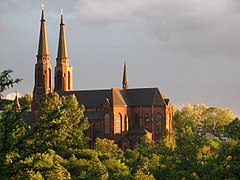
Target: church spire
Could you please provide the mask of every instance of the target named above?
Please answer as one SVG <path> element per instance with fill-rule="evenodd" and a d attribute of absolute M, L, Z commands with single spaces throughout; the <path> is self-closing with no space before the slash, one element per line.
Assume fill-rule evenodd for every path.
<path fill-rule="evenodd" d="M 64 18 L 63 14 L 63 10 L 61 10 L 61 14 L 60 27 L 59 36 L 58 51 L 56 60 L 55 75 L 55 85 L 54 90 L 59 92 L 63 91 L 67 91 L 72 90 L 72 67 L 69 65 L 69 61 L 67 47 L 65 29 Z"/>
<path fill-rule="evenodd" d="M 50 60 L 50 55 L 48 47 L 47 33 L 46 28 L 46 24 L 43 7 L 45 5 L 42 5 L 40 32 L 39 39 L 39 43 L 37 57 L 37 62 L 35 65 L 35 80 L 33 92 L 33 100 L 32 109 L 33 117 L 34 119 L 39 117 L 38 102 L 40 98 L 44 95 L 52 92 L 52 66 Z"/>
<path fill-rule="evenodd" d="M 20 112 L 21 108 L 19 101 L 18 95 L 16 91 L 16 95 L 14 101 L 14 106 L 13 107 L 16 112 Z"/>
<path fill-rule="evenodd" d="M 124 61 L 124 70 L 123 75 L 122 88 L 125 90 L 127 90 L 128 86 L 128 78 L 127 73 L 126 64 Z"/>
<path fill-rule="evenodd" d="M 61 19 L 60 28 L 59 39 L 58 50 L 57 59 L 69 58 L 68 57 L 67 44 L 66 42 L 65 27 L 64 21 L 63 10 L 61 10 Z"/>
<path fill-rule="evenodd" d="M 38 53 L 37 55 L 38 57 L 43 56 L 49 55 L 48 42 L 47 38 L 46 25 L 44 14 L 44 11 L 42 7 L 41 23 L 40 32 L 39 40 Z"/>

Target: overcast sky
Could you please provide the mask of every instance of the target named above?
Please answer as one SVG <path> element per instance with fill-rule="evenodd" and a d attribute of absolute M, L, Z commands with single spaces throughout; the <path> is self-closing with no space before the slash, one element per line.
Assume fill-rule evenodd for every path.
<path fill-rule="evenodd" d="M 5 93 L 6 94 L 16 91 L 22 94 L 32 92 L 34 84 L 34 69 L 37 54 L 40 24 L 41 5 L 44 1 L 49 46 L 52 64 L 54 68 L 56 60 L 61 7 L 64 9 L 65 25 L 70 63 L 73 67 L 74 89 L 102 89 L 114 87 L 121 87 L 123 66 L 123 62 L 126 61 L 129 79 L 129 88 L 144 87 L 158 87 L 165 96 L 170 98 L 173 104 L 179 107 L 183 104 L 205 103 L 209 106 L 215 106 L 232 109 L 235 115 L 240 116 L 240 0 L 234 0 L 67 0 L 53 0 L 49 1 L 35 0 L 0 0 L 0 71 L 10 68 L 14 71 L 13 77 L 24 78 L 21 83 Z"/>

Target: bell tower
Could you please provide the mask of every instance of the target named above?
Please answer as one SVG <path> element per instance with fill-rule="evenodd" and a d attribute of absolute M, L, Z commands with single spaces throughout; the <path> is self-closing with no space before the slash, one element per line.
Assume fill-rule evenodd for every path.
<path fill-rule="evenodd" d="M 48 46 L 47 34 L 46 29 L 46 24 L 44 16 L 44 11 L 42 8 L 41 24 L 40 31 L 39 42 L 37 58 L 37 62 L 35 65 L 35 83 L 33 93 L 33 100 L 37 100 L 39 96 L 53 92 L 52 91 L 52 66 L 50 62 L 50 56 Z"/>
<path fill-rule="evenodd" d="M 57 54 L 55 72 L 55 82 L 54 91 L 60 92 L 63 91 L 68 91 L 72 90 L 72 68 L 69 64 L 69 61 L 67 47 L 66 39 L 65 28 L 63 13 L 63 9 L 61 12 L 61 14 L 60 29 L 59 34 L 58 53 Z"/>
<path fill-rule="evenodd" d="M 35 65 L 35 80 L 33 94 L 33 118 L 37 118 L 38 117 L 37 113 L 38 114 L 36 105 L 40 97 L 41 97 L 45 94 L 51 93 L 52 91 L 52 66 L 50 62 L 50 56 L 48 46 L 48 42 L 46 28 L 46 23 L 44 15 L 44 11 L 42 7 L 41 22 L 39 39 L 38 52 L 36 58 L 37 56 L 37 62 Z"/>

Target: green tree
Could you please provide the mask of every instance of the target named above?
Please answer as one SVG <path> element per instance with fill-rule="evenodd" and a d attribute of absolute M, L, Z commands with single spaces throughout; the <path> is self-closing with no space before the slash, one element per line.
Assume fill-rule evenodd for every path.
<path fill-rule="evenodd" d="M 178 120 L 181 119 L 191 119 L 194 124 L 200 129 L 203 128 L 203 122 L 205 118 L 204 117 L 204 112 L 206 111 L 207 107 L 205 104 L 194 104 L 193 106 L 189 104 L 188 105 L 184 105 L 179 111 L 178 109 L 174 115 L 174 119 Z"/>
<path fill-rule="evenodd" d="M 14 72 L 10 69 L 6 70 L 4 70 L 4 71 L 0 73 L 0 98 L 2 97 L 2 93 L 10 87 L 13 87 L 13 85 L 18 83 L 23 79 L 16 78 L 18 79 L 12 79 L 11 77 L 11 73 Z"/>
<path fill-rule="evenodd" d="M 21 148 L 23 138 L 25 134 L 26 130 L 26 125 L 23 120 L 21 114 L 16 112 L 12 110 L 8 110 L 1 113 L 0 118 L 0 177 L 7 176 L 12 174 L 16 172 L 14 168 L 15 163 L 19 161 Z"/>
<path fill-rule="evenodd" d="M 31 112 L 31 108 L 32 96 L 31 94 L 25 94 L 25 95 L 19 98 L 19 101 L 22 111 Z"/>
<path fill-rule="evenodd" d="M 99 154 L 99 158 L 104 166 L 106 167 L 109 175 L 109 179 L 129 179 L 130 177 L 130 173 L 129 168 L 125 165 L 124 160 L 123 152 L 112 140 L 104 139 L 97 138 L 96 141 L 95 145 L 95 149 Z"/>
<path fill-rule="evenodd" d="M 238 142 L 240 139 L 240 122 L 239 118 L 235 118 L 235 120 L 234 120 L 227 125 L 226 128 L 227 135 L 233 139 L 237 140 Z"/>
<path fill-rule="evenodd" d="M 212 107 L 207 109 L 204 114 L 205 116 L 204 124 L 206 129 L 213 132 L 213 133 L 217 133 L 218 135 L 222 135 L 220 134 L 224 133 L 224 127 L 234 120 L 233 112 L 229 109 L 225 109 L 217 107 Z"/>
<path fill-rule="evenodd" d="M 43 98 L 39 104 L 41 116 L 37 122 L 33 124 L 32 133 L 33 131 L 35 137 L 34 141 L 42 143 L 46 145 L 46 148 L 52 148 L 59 153 L 70 148 L 77 149 L 85 148 L 88 143 L 88 138 L 84 135 L 84 131 L 88 129 L 89 125 L 88 120 L 84 116 L 84 110 L 85 110 L 84 106 L 79 104 L 75 95 L 68 96 L 64 97 L 65 96 L 59 96 L 56 92 L 43 96 Z"/>

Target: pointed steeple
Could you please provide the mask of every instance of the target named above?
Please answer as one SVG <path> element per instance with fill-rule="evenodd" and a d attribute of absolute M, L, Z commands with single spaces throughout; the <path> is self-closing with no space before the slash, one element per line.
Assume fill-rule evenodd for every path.
<path fill-rule="evenodd" d="M 123 76 L 122 87 L 125 91 L 128 87 L 128 78 L 127 73 L 126 64 L 124 61 L 124 69 Z"/>
<path fill-rule="evenodd" d="M 38 52 L 37 57 L 49 55 L 48 42 L 46 28 L 46 23 L 44 15 L 44 11 L 42 8 L 41 23 L 40 32 L 39 41 Z"/>
<path fill-rule="evenodd" d="M 63 10 L 61 10 L 61 16 L 60 27 L 59 36 L 58 51 L 56 60 L 55 75 L 55 85 L 54 90 L 58 92 L 72 90 L 72 68 L 69 64 L 69 61 L 67 47 L 65 29 L 64 18 L 63 14 Z"/>
<path fill-rule="evenodd" d="M 66 41 L 65 26 L 64 22 L 63 9 L 61 12 L 61 21 L 60 26 L 59 39 L 58 50 L 57 59 L 69 58 L 68 57 L 67 45 Z"/>
<path fill-rule="evenodd" d="M 21 108 L 18 97 L 17 92 L 16 93 L 16 94 L 14 102 L 14 106 L 13 107 L 16 112 L 20 112 Z"/>

